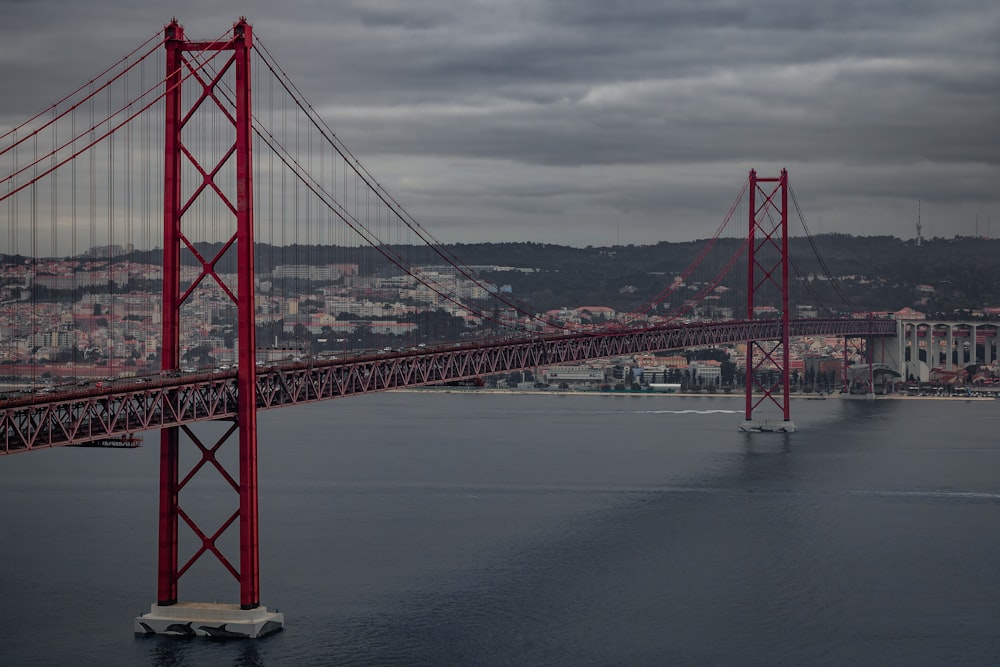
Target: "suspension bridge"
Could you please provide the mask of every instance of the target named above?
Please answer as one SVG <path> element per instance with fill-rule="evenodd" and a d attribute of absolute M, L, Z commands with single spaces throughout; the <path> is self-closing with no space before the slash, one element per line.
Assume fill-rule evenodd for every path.
<path fill-rule="evenodd" d="M 17 388 L 0 399 L 0 452 L 6 454 L 73 445 L 131 443 L 138 432 L 160 431 L 158 583 L 156 603 L 135 621 L 136 632 L 258 638 L 283 627 L 284 617 L 260 604 L 256 418 L 258 411 L 385 390 L 466 380 L 531 368 L 650 352 L 725 345 L 745 345 L 745 429 L 794 431 L 788 400 L 791 338 L 897 336 L 895 320 L 841 316 L 793 318 L 792 293 L 811 282 L 796 277 L 789 251 L 789 174 L 750 175 L 721 223 L 687 268 L 678 268 L 646 303 L 611 321 L 589 326 L 537 311 L 463 261 L 429 232 L 384 188 L 313 108 L 243 18 L 214 40 L 191 40 L 175 20 L 105 71 L 0 136 L 0 213 L 6 232 L 0 300 L 0 372 Z M 182 492 L 194 477 L 213 471 L 237 494 L 236 508 L 221 525 L 205 528 L 184 508 Z M 239 583 L 238 604 L 182 602 L 177 591 L 182 575 L 202 558 L 213 559 Z M 235 472 L 227 469 L 218 453 L 225 442 L 235 442 Z M 198 422 L 228 423 L 221 438 L 205 438 Z M 221 536 L 238 531 L 238 558 L 226 553 Z M 302 338 L 328 343 L 326 355 L 302 347 Z M 695 310 L 710 302 L 714 317 L 693 317 Z M 182 472 L 182 452 L 196 461 Z M 766 410 L 777 410 L 775 420 L 758 418 Z"/>

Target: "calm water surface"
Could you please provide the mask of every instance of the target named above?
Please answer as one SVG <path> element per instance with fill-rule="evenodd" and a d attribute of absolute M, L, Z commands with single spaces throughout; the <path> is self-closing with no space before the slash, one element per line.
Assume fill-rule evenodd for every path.
<path fill-rule="evenodd" d="M 260 414 L 262 603 L 286 613 L 286 631 L 260 641 L 226 642 L 132 636 L 132 618 L 156 598 L 157 438 L 138 451 L 110 451 L 69 448 L 0 458 L 0 665 L 1000 665 L 1000 402 L 795 400 L 796 435 L 739 434 L 741 399 L 721 398 L 396 393 L 367 396 Z M 182 504 L 207 528 L 223 520 L 235 509 L 235 494 L 207 474 L 182 493 Z M 203 558 L 181 581 L 182 600 L 238 600 L 235 582 L 219 565 Z M 208 424 L 198 431 L 208 441 L 219 428 Z"/>

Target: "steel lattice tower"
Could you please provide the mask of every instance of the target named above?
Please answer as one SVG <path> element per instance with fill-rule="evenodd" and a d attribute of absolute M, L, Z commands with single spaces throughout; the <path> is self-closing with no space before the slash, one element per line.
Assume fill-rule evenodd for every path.
<path fill-rule="evenodd" d="M 746 354 L 745 420 L 741 426 L 742 431 L 795 431 L 795 426 L 790 417 L 789 339 L 790 335 L 788 239 L 788 172 L 783 169 L 778 178 L 759 178 L 755 170 L 751 170 L 749 176 L 748 281 L 747 320 L 755 320 L 756 297 L 765 290 L 777 288 L 780 292 L 781 339 L 777 342 L 748 339 Z M 753 419 L 753 412 L 764 402 L 772 403 L 781 409 L 783 419 L 779 422 Z M 774 369 L 777 373 L 777 381 L 764 380 L 765 375 L 771 375 Z M 780 390 L 781 399 L 776 398 Z"/>
<path fill-rule="evenodd" d="M 237 419 L 213 446 L 207 448 L 189 427 L 172 427 L 161 430 L 158 591 L 151 613 L 136 619 L 136 632 L 176 633 L 185 626 L 193 634 L 257 637 L 283 628 L 283 617 L 260 606 L 259 579 L 255 334 L 251 78 L 252 27 L 242 18 L 234 24 L 232 37 L 227 41 L 199 42 L 185 40 L 183 27 L 174 20 L 164 30 L 166 52 L 162 370 L 168 372 L 179 370 L 181 308 L 202 280 L 214 281 L 235 305 L 237 314 Z M 238 509 L 214 531 L 203 531 L 180 504 L 180 491 L 200 470 L 215 468 L 239 495 Z M 212 553 L 240 584 L 240 605 L 178 603 L 178 580 L 198 559 Z M 235 232 L 212 259 L 203 257 L 184 233 L 184 217 L 199 196 L 217 196 L 235 218 Z M 183 130 L 203 105 L 216 106 L 236 131 L 234 141 L 215 164 L 201 165 L 195 147 L 185 145 Z M 179 568 L 178 529 L 181 518 L 202 542 L 194 555 Z M 238 442 L 238 474 L 234 480 L 216 457 L 216 452 L 234 433 Z M 215 543 L 235 523 L 239 531 L 239 569 L 233 566 Z M 200 276 L 181 293 L 181 249 L 186 246 L 201 264 Z M 182 478 L 179 473 L 181 433 L 192 441 L 202 459 Z M 234 245 L 238 264 L 235 290 L 215 270 L 216 263 Z M 182 167 L 194 168 L 202 182 L 185 200 L 182 190 Z M 201 93 L 185 108 L 183 104 L 183 80 L 189 76 L 201 85 Z M 231 52 L 224 64 L 209 74 L 204 67 L 205 59 Z M 235 160 L 235 183 L 216 182 L 234 170 L 223 168 L 231 160 Z"/>

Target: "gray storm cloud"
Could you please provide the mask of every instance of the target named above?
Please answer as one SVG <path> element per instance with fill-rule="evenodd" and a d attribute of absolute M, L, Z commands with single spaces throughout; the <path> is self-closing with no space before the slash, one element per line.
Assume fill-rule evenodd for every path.
<path fill-rule="evenodd" d="M 993 0 L 804 3 L 791 0 L 732 1 L 480 0 L 285 2 L 180 2 L 170 7 L 193 38 L 215 37 L 245 14 L 261 40 L 329 124 L 416 218 L 446 241 L 536 241 L 580 245 L 687 240 L 711 235 L 752 166 L 765 174 L 787 167 L 803 211 L 826 232 L 912 236 L 918 199 L 932 236 L 972 235 L 975 216 L 1000 218 L 1000 99 L 1000 6 Z M 0 124 L 12 125 L 82 83 L 171 20 L 158 9 L 117 0 L 17 2 L 0 2 Z"/>

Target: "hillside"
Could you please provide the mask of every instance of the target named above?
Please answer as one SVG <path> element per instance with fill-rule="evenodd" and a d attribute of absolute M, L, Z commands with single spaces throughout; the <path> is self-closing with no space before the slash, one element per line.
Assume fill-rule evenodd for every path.
<path fill-rule="evenodd" d="M 828 234 L 815 237 L 812 244 L 803 237 L 789 239 L 792 265 L 793 303 L 817 303 L 833 310 L 896 310 L 909 306 L 932 314 L 1000 306 L 1000 241 L 966 237 L 926 239 L 921 245 L 888 236 L 868 237 Z M 453 252 L 471 265 L 499 264 L 537 269 L 530 273 L 508 271 L 488 276 L 500 284 L 510 284 L 515 294 L 540 309 L 586 305 L 608 305 L 620 310 L 631 310 L 647 302 L 687 268 L 704 245 L 704 241 L 688 243 L 662 243 L 651 246 L 623 246 L 579 249 L 539 244 L 484 244 L 456 246 Z M 696 272 L 688 282 L 708 280 L 722 267 L 718 259 L 707 271 Z M 736 240 L 719 240 L 727 257 L 740 245 Z M 743 300 L 732 294 L 727 303 L 739 309 Z M 837 288 L 848 298 L 847 306 L 840 297 Z M 823 263 L 835 280 L 829 281 Z M 812 246 L 823 259 L 822 264 Z"/>
<path fill-rule="evenodd" d="M 801 236 L 790 239 L 792 304 L 810 304 L 830 313 L 865 310 L 897 310 L 909 306 L 927 313 L 946 314 L 1000 306 L 1000 240 L 965 237 L 928 239 L 918 246 L 912 241 L 885 236 L 862 237 L 828 233 L 809 240 Z M 632 311 L 647 304 L 687 271 L 707 241 L 582 248 L 535 243 L 463 244 L 450 247 L 452 253 L 499 286 L 509 286 L 514 296 L 539 311 L 563 307 L 608 306 L 618 311 Z M 258 243 L 255 262 L 258 274 L 263 276 L 279 265 L 357 263 L 363 275 L 384 261 L 376 249 L 369 247 L 291 246 L 279 247 Z M 738 239 L 720 239 L 709 260 L 688 276 L 686 287 L 668 296 L 664 303 L 675 307 L 693 296 L 699 286 L 710 282 L 742 244 Z M 711 303 L 738 315 L 745 311 L 745 287 L 728 291 L 720 290 Z M 444 260 L 426 248 L 400 247 L 398 252 L 417 265 L 441 264 Z M 157 264 L 163 260 L 160 250 L 117 255 L 106 260 L 114 263 L 128 261 Z M 745 261 L 720 284 L 729 287 L 745 284 Z M 115 288 L 157 292 L 161 289 L 157 279 Z M 235 271 L 235 253 L 231 251 L 216 264 L 216 271 Z M 776 295 L 760 294 L 756 302 L 777 305 Z M 6 264 L 21 265 L 27 258 L 6 256 L 0 258 Z M 204 256 L 214 256 L 219 245 L 198 246 Z M 196 266 L 196 259 L 185 250 L 183 262 Z"/>

